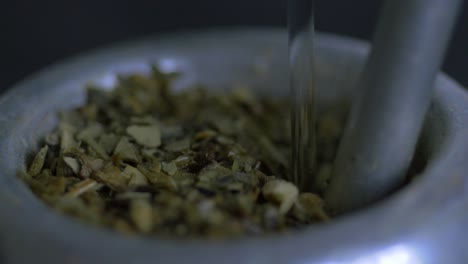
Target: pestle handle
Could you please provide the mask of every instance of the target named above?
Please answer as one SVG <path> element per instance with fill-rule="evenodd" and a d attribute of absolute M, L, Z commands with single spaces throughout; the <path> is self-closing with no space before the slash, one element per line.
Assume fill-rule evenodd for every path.
<path fill-rule="evenodd" d="M 346 130 L 340 146 L 330 184 L 325 193 L 326 204 L 338 214 L 362 207 L 386 196 L 404 183 L 404 177 L 412 159 L 425 116 L 431 100 L 435 79 L 440 67 L 460 8 L 463 0 L 386 0 L 377 27 L 372 49 L 358 86 L 361 92 L 353 106 Z"/>

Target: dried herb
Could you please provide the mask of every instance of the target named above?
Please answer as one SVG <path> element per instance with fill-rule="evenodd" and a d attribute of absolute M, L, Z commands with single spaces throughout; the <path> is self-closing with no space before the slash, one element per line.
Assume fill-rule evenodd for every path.
<path fill-rule="evenodd" d="M 35 194 L 62 213 L 76 217 L 85 222 L 113 229 L 126 234 L 136 234 L 183 237 L 219 237 L 249 235 L 253 236 L 303 227 L 309 224 L 328 220 L 322 200 L 317 194 L 301 193 L 297 187 L 286 181 L 290 142 L 288 104 L 281 99 L 258 98 L 245 87 L 235 88 L 231 92 L 217 93 L 199 87 L 176 92 L 171 90 L 172 74 L 164 74 L 155 67 L 149 76 L 139 75 L 119 76 L 119 83 L 110 91 L 92 87 L 88 88 L 86 104 L 75 109 L 61 112 L 59 126 L 44 139 L 45 144 L 35 156 L 23 176 Z M 331 171 L 331 164 L 341 132 L 342 116 L 329 114 L 318 120 L 318 165 L 317 173 L 321 189 L 325 188 Z"/>

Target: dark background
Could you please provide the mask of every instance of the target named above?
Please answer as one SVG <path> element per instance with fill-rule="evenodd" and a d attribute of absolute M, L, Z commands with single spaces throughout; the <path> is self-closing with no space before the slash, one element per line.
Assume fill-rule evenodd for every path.
<path fill-rule="evenodd" d="M 161 1 L 155 0 L 135 0 L 131 1 L 113 0 L 74 0 L 70 1 L 58 0 L 0 0 L 0 92 L 30 74 L 57 61 L 88 50 L 115 42 L 157 33 L 196 28 L 223 26 L 268 26 L 286 26 L 286 0 L 184 0 Z M 376 0 L 316 0 L 316 26 L 318 30 L 337 33 L 370 40 L 382 0 Z M 468 13 L 467 6 L 465 6 L 444 64 L 444 70 L 464 85 L 468 86 L 468 75 L 464 73 L 468 66 L 468 58 L 466 50 L 468 46 L 468 26 Z"/>

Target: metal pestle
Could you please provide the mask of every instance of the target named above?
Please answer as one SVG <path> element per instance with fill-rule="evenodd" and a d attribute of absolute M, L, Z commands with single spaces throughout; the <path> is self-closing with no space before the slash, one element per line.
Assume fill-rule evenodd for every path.
<path fill-rule="evenodd" d="M 291 103 L 292 107 L 291 120 L 292 149 L 291 172 L 291 180 L 297 185 L 306 190 L 311 188 L 312 179 L 315 162 L 315 114 L 313 74 L 313 57 L 312 51 L 314 34 L 313 15 L 313 0 L 288 0 L 288 7 L 289 45 L 289 62 L 290 66 L 289 71 L 291 95 Z"/>
<path fill-rule="evenodd" d="M 406 172 L 410 164 L 426 112 L 430 104 L 436 75 L 439 70 L 462 0 L 387 0 L 383 8 L 377 28 L 371 53 L 357 87 L 363 91 L 353 103 L 353 107 L 338 154 L 329 187 L 325 193 L 325 199 L 328 207 L 339 214 L 365 206 L 385 196 L 403 184 Z"/>

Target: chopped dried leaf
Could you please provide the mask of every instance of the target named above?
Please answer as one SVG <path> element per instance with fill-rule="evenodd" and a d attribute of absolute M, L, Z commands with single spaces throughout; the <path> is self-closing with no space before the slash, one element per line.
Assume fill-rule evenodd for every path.
<path fill-rule="evenodd" d="M 178 157 L 173 161 L 177 167 L 184 167 L 188 165 L 192 160 L 191 156 L 187 155 L 183 155 Z"/>
<path fill-rule="evenodd" d="M 186 139 L 179 140 L 172 142 L 171 142 L 164 147 L 165 149 L 166 150 L 172 152 L 180 152 L 186 150 L 188 150 L 190 147 L 190 139 L 188 138 L 184 138 Z"/>
<path fill-rule="evenodd" d="M 36 155 L 33 160 L 30 166 L 28 171 L 29 175 L 33 176 L 33 177 L 38 175 L 41 171 L 44 165 L 45 161 L 48 151 L 48 147 L 47 145 L 40 149 L 40 150 Z"/>
<path fill-rule="evenodd" d="M 170 190 L 176 190 L 177 188 L 177 184 L 172 177 L 162 172 L 157 172 L 151 171 L 144 167 L 140 165 L 137 168 L 147 179 L 150 183 L 163 189 Z"/>
<path fill-rule="evenodd" d="M 138 158 L 137 151 L 135 147 L 132 143 L 130 143 L 127 137 L 122 137 L 115 148 L 113 155 L 124 161 L 133 162 L 135 163 L 138 162 Z"/>
<path fill-rule="evenodd" d="M 148 181 L 146 178 L 138 169 L 131 166 L 127 165 L 124 170 L 123 173 L 124 175 L 128 175 L 129 180 L 128 184 L 129 188 L 135 188 L 139 186 L 143 186 L 148 185 Z"/>
<path fill-rule="evenodd" d="M 79 159 L 81 163 L 81 169 L 79 175 L 84 178 L 90 177 L 90 176 L 93 172 L 101 169 L 104 165 L 104 161 L 101 159 L 99 159 L 84 155 L 79 155 Z"/>
<path fill-rule="evenodd" d="M 110 164 L 107 164 L 102 170 L 96 171 L 93 175 L 96 180 L 103 183 L 115 191 L 120 192 L 124 191 L 127 189 L 128 177 L 120 171 L 120 169 Z"/>
<path fill-rule="evenodd" d="M 61 195 L 65 192 L 66 186 L 66 178 L 59 176 L 59 177 L 51 175 L 49 171 L 45 170 L 38 176 L 38 178 L 29 183 L 34 186 L 33 191 L 43 198 L 49 200 L 54 199 Z"/>
<path fill-rule="evenodd" d="M 139 126 L 135 125 L 133 126 L 129 126 L 126 131 L 130 136 L 134 138 L 137 143 L 142 146 L 151 148 L 152 147 L 158 147 L 161 143 L 161 133 L 159 128 L 160 127 L 156 125 L 146 126 Z"/>
<path fill-rule="evenodd" d="M 318 196 L 312 193 L 301 193 L 298 198 L 294 206 L 292 213 L 295 217 L 302 221 L 310 222 L 325 221 L 329 221 L 329 216 L 325 213 L 323 205 L 323 200 Z"/>
<path fill-rule="evenodd" d="M 149 166 L 149 170 L 156 173 L 160 173 L 161 172 L 162 166 L 160 162 L 159 161 L 155 161 Z"/>
<path fill-rule="evenodd" d="M 167 173 L 167 174 L 172 176 L 173 175 L 177 172 L 177 165 L 173 162 L 168 163 L 164 162 L 162 164 L 162 170 Z"/>
<path fill-rule="evenodd" d="M 119 141 L 119 137 L 115 134 L 111 133 L 107 134 L 102 134 L 100 137 L 98 142 L 101 147 L 107 152 L 105 153 L 111 154 L 114 149 Z"/>
<path fill-rule="evenodd" d="M 70 125 L 66 123 L 62 123 L 59 125 L 60 141 L 60 145 L 62 152 L 67 152 L 71 149 L 76 147 L 77 143 L 74 139 L 75 128 Z"/>
<path fill-rule="evenodd" d="M 262 191 L 264 198 L 273 203 L 279 205 L 279 212 L 283 214 L 287 213 L 291 208 L 296 200 L 298 196 L 299 192 L 297 188 L 293 183 L 287 182 L 283 180 L 274 180 L 266 183 L 263 188 Z"/>
<path fill-rule="evenodd" d="M 198 177 L 200 181 L 204 181 L 211 182 L 223 176 L 231 174 L 232 171 L 224 167 L 217 163 L 215 163 L 205 167 L 199 174 Z"/>
<path fill-rule="evenodd" d="M 155 155 L 158 151 L 158 149 L 156 148 L 145 148 L 141 150 L 142 155 L 144 155 L 150 157 Z"/>
<path fill-rule="evenodd" d="M 86 139 L 82 141 L 86 142 L 89 147 L 96 153 L 98 157 L 104 159 L 108 159 L 109 157 L 107 153 L 103 147 L 97 143 L 95 139 L 90 138 L 86 138 Z"/>
<path fill-rule="evenodd" d="M 80 165 L 77 159 L 76 159 L 69 157 L 64 157 L 63 159 L 66 164 L 72 170 L 74 174 L 78 174 L 80 171 Z"/>
<path fill-rule="evenodd" d="M 152 213 L 152 207 L 149 203 L 148 200 L 142 199 L 135 199 L 131 201 L 130 208 L 130 215 L 133 222 L 137 228 L 137 229 L 143 233 L 149 233 L 152 229 L 153 224 Z"/>
<path fill-rule="evenodd" d="M 97 123 L 95 123 L 93 124 L 88 126 L 77 134 L 77 138 L 82 141 L 93 140 L 99 136 L 103 131 L 103 126 Z"/>
<path fill-rule="evenodd" d="M 179 137 L 183 135 L 183 130 L 181 126 L 173 125 L 165 125 L 160 128 L 161 132 L 161 138 L 164 139 L 175 138 Z"/>
<path fill-rule="evenodd" d="M 212 138 L 216 136 L 217 134 L 218 133 L 212 130 L 204 130 L 202 131 L 201 131 L 196 134 L 195 135 L 195 139 L 198 140 L 202 140 Z"/>
<path fill-rule="evenodd" d="M 110 228 L 124 234 L 136 234 L 183 237 L 205 237 L 212 238 L 247 235 L 256 236 L 329 220 L 321 198 L 313 193 L 300 193 L 297 187 L 283 179 L 287 179 L 291 137 L 289 123 L 288 101 L 281 99 L 259 98 L 247 87 L 238 87 L 230 92 L 217 93 L 198 86 L 192 89 L 177 91 L 171 89 L 172 75 L 163 73 L 155 67 L 149 76 L 138 74 L 119 76 L 115 89 L 107 91 L 94 87 L 87 88 L 87 104 L 60 113 L 60 121 L 56 129 L 44 138 L 45 146 L 37 152 L 27 171 L 19 174 L 37 196 L 59 211 L 94 225 Z M 318 117 L 316 186 L 321 190 L 327 186 L 346 111 L 339 111 L 340 115 L 326 113 Z"/>
<path fill-rule="evenodd" d="M 93 189 L 93 188 L 102 186 L 95 181 L 91 179 L 86 179 L 76 184 L 69 188 L 68 192 L 64 195 L 66 196 L 73 197 L 77 197 L 86 192 Z"/>

